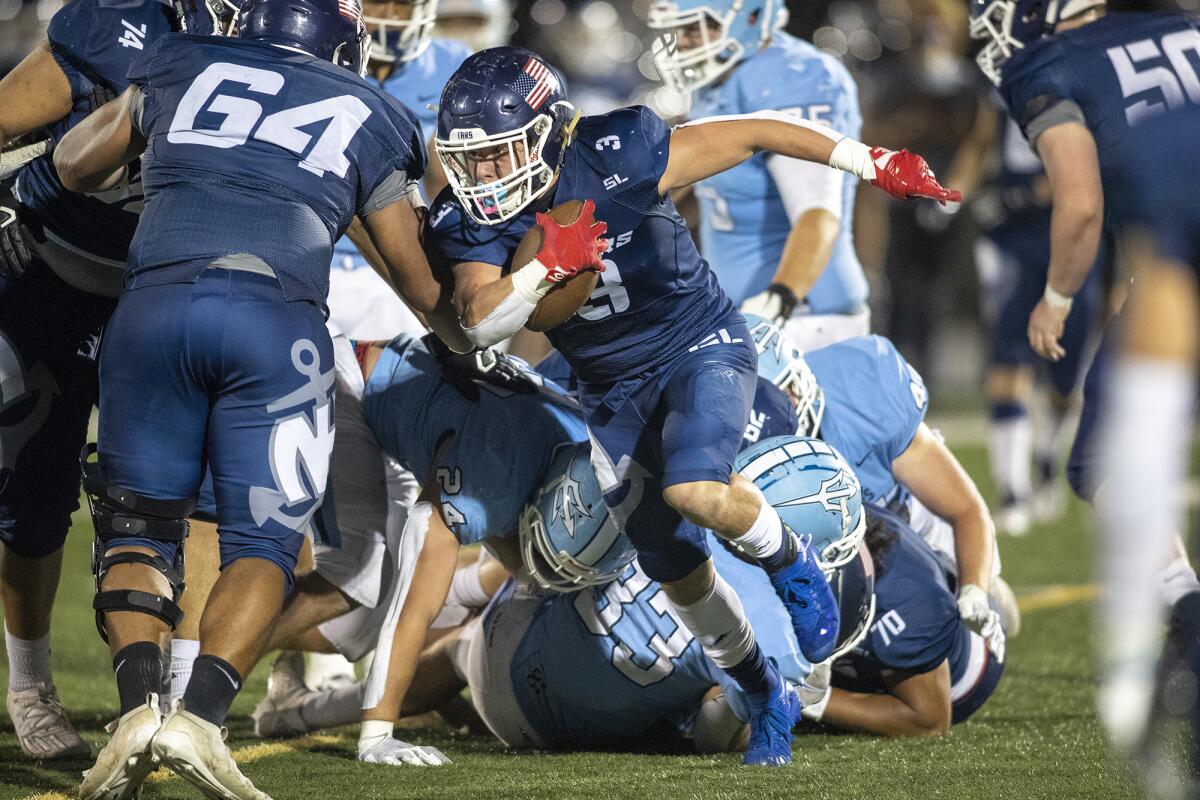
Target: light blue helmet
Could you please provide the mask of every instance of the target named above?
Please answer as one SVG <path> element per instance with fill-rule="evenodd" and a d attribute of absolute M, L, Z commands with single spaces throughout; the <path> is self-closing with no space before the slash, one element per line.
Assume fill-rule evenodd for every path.
<path fill-rule="evenodd" d="M 830 579 L 830 584 L 839 605 L 840 618 L 838 639 L 831 659 L 836 660 L 858 646 L 866 637 L 873 621 L 876 606 L 874 565 L 872 556 L 865 542 L 859 542 L 847 563 L 840 567 Z"/>
<path fill-rule="evenodd" d="M 866 521 L 860 485 L 852 470 L 836 450 L 820 439 L 798 436 L 781 436 L 767 439 L 741 452 L 734 462 L 734 469 L 758 487 L 786 524 L 800 536 L 809 536 L 827 571 L 843 566 L 855 556 L 857 545 L 865 537 Z"/>
<path fill-rule="evenodd" d="M 824 408 L 824 397 L 814 373 L 808 366 L 798 345 L 774 322 L 755 314 L 743 313 L 758 353 L 758 374 L 790 394 L 797 405 L 797 414 L 799 421 L 798 434 L 805 436 L 817 436 Z"/>
<path fill-rule="evenodd" d="M 654 63 L 663 81 L 670 89 L 679 92 L 689 92 L 712 83 L 743 59 L 757 52 L 776 28 L 780 19 L 776 7 L 776 0 L 656 0 L 650 8 L 648 23 L 650 29 L 660 32 L 654 44 Z"/>
<path fill-rule="evenodd" d="M 635 557 L 636 552 L 631 542 L 619 528 L 606 507 L 590 458 L 590 445 L 586 443 L 568 443 L 556 447 L 543 484 L 531 503 L 526 506 L 519 523 L 519 537 L 524 565 L 535 581 L 547 589 L 564 592 L 603 583 L 616 578 Z"/>

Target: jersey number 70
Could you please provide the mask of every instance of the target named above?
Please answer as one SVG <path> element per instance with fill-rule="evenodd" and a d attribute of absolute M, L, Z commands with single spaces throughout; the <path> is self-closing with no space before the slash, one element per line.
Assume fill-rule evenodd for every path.
<path fill-rule="evenodd" d="M 250 92 L 268 96 L 277 95 L 284 86 L 284 76 L 278 72 L 225 62 L 217 62 L 209 65 L 193 82 L 181 99 L 171 123 L 167 139 L 172 144 L 193 144 L 225 149 L 243 145 L 250 138 L 275 144 L 300 156 L 299 167 L 322 178 L 328 170 L 343 179 L 351 165 L 344 152 L 363 123 L 372 113 L 363 101 L 351 95 L 341 95 L 279 111 L 265 117 L 262 104 L 248 98 L 216 93 L 223 82 L 242 84 Z M 196 118 L 203 111 L 223 115 L 224 119 L 217 129 L 196 129 Z M 310 147 L 313 137 L 300 129 L 322 120 L 330 120 L 315 144 Z"/>

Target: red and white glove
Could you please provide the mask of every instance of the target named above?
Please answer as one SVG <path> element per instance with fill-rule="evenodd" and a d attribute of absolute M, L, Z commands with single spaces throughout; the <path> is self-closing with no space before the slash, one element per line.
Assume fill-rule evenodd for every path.
<path fill-rule="evenodd" d="M 878 147 L 870 148 L 863 144 L 847 137 L 838 142 L 829 160 L 829 165 L 856 175 L 898 199 L 921 197 L 933 199 L 943 204 L 962 202 L 962 193 L 942 187 L 923 158 L 906 150 L 893 151 Z"/>
<path fill-rule="evenodd" d="M 534 260 L 512 273 L 514 287 L 530 302 L 535 303 L 556 285 L 590 268 L 602 273 L 605 268 L 600 256 L 607 250 L 608 242 L 603 236 L 607 230 L 607 224 L 594 218 L 595 202 L 586 199 L 575 222 L 564 225 L 558 223 L 547 213 L 538 213 L 535 221 L 543 230 L 543 242 Z"/>

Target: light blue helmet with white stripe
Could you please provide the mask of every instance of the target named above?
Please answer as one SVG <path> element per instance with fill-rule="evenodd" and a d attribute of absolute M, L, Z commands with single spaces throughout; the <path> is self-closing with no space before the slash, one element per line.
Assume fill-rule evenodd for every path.
<path fill-rule="evenodd" d="M 780 326 L 761 316 L 749 313 L 742 313 L 758 351 L 758 374 L 788 393 L 796 404 L 799 423 L 798 434 L 805 436 L 817 436 L 824 408 L 824 397 L 815 375 L 805 361 L 802 350 Z"/>
<path fill-rule="evenodd" d="M 741 452 L 735 460 L 734 469 L 758 487 L 786 524 L 800 536 L 812 536 L 812 543 L 827 571 L 840 567 L 852 560 L 866 531 L 866 515 L 863 508 L 861 487 L 853 471 L 838 452 L 824 441 L 804 436 L 781 436 L 767 439 Z"/>
<path fill-rule="evenodd" d="M 531 577 L 544 588 L 564 592 L 607 582 L 619 576 L 636 555 L 633 545 L 619 528 L 606 507 L 590 458 L 590 446 L 587 442 L 562 444 L 555 448 L 546 477 L 536 496 L 525 508 L 519 523 L 519 535 L 523 562 Z"/>
<path fill-rule="evenodd" d="M 675 92 L 690 92 L 714 82 L 744 58 L 753 55 L 765 44 L 781 20 L 775 0 L 656 0 L 650 8 L 648 24 L 651 29 L 660 32 L 654 44 L 654 63 L 664 83 Z"/>

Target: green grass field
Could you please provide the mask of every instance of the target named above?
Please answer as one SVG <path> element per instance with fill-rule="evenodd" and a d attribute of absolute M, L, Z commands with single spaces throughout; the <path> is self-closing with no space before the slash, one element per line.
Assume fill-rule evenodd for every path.
<path fill-rule="evenodd" d="M 1067 516 L 1055 526 L 1035 529 L 1026 539 L 1001 541 L 1005 576 L 1022 598 L 1025 625 L 1019 638 L 1009 641 L 1006 674 L 991 701 L 970 721 L 939 740 L 897 741 L 821 732 L 798 735 L 793 765 L 778 770 L 749 770 L 733 755 L 715 757 L 627 754 L 513 754 L 486 738 L 459 738 L 443 727 L 413 732 L 412 738 L 441 747 L 455 763 L 441 768 L 366 766 L 354 761 L 356 730 L 349 728 L 290 741 L 253 740 L 247 715 L 265 688 L 265 663 L 251 676 L 230 717 L 230 743 L 250 778 L 277 800 L 399 798 L 653 798 L 661 800 L 780 797 L 813 798 L 1006 798 L 1128 798 L 1140 795 L 1132 770 L 1109 755 L 1093 706 L 1096 675 L 1091 652 L 1093 537 L 1083 507 L 1073 502 Z M 90 607 L 92 580 L 89 572 L 90 524 L 83 512 L 76 519 L 54 621 L 54 669 L 62 698 L 85 737 L 97 747 L 105 738 L 102 727 L 115 716 L 116 694 L 106 649 L 97 636 Z M 24 760 L 5 716 L 0 724 L 0 798 L 58 798 L 71 796 L 87 761 L 37 764 Z M 182 780 L 160 771 L 147 783 L 144 798 L 195 798 L 201 796 Z M 984 451 L 966 447 L 959 455 L 982 486 L 987 473 Z"/>

